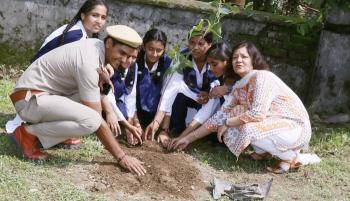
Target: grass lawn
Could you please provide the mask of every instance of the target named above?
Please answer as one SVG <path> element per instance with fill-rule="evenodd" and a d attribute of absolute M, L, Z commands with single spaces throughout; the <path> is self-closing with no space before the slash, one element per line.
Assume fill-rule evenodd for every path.
<path fill-rule="evenodd" d="M 310 148 L 312 152 L 317 153 L 322 159 L 321 164 L 302 167 L 300 171 L 283 175 L 266 174 L 265 168 L 275 161 L 257 162 L 247 160 L 244 155 L 238 161 L 225 147 L 212 142 L 197 143 L 185 152 L 198 161 L 200 165 L 210 167 L 213 171 L 222 172 L 228 180 L 238 183 L 252 183 L 274 177 L 273 187 L 267 200 L 350 200 L 350 125 L 330 126 L 319 124 L 313 124 L 313 135 Z M 8 96 L 12 89 L 14 82 L 6 78 L 0 81 L 0 132 L 4 135 L 0 135 L 0 200 L 112 200 L 107 195 L 87 191 L 72 181 L 72 178 L 67 178 L 67 173 L 76 167 L 83 168 L 91 163 L 93 159 L 106 153 L 94 135 L 84 138 L 83 148 L 76 150 L 65 150 L 61 149 L 49 150 L 50 158 L 49 162 L 34 162 L 22 160 L 13 145 L 4 134 L 4 129 L 6 121 L 14 117 L 14 110 Z M 209 196 L 206 200 L 212 200 Z"/>

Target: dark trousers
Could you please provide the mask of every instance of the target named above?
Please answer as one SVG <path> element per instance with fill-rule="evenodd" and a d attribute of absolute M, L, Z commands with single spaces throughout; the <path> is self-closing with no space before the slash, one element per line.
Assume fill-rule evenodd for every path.
<path fill-rule="evenodd" d="M 154 118 L 156 113 L 154 112 L 148 112 L 140 109 L 139 108 L 137 112 L 138 118 L 142 127 L 145 128 L 152 122 Z"/>
<path fill-rule="evenodd" d="M 203 106 L 194 100 L 188 97 L 181 93 L 177 94 L 177 95 L 172 107 L 172 112 L 170 122 L 170 130 L 171 130 L 177 134 L 180 134 L 186 127 L 186 122 L 185 122 L 187 114 L 188 107 L 197 109 L 198 110 Z"/>

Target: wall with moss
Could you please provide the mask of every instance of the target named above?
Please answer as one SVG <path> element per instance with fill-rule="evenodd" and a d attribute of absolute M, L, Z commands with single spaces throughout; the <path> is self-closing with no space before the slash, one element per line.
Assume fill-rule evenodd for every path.
<path fill-rule="evenodd" d="M 255 42 L 266 56 L 273 70 L 305 100 L 309 94 L 319 38 L 319 33 L 316 29 L 312 34 L 304 37 L 296 33 L 296 26 L 287 22 L 288 18 L 275 16 L 263 13 L 243 13 L 239 15 L 225 17 L 223 21 L 224 40 L 231 45 L 241 40 L 250 40 Z M 18 54 L 13 52 L 21 52 L 20 55 L 27 55 L 21 59 L 27 61 L 43 41 L 45 36 L 73 17 L 84 0 L 3 0 L 0 11 L 0 43 L 5 44 L 0 46 L 0 52 L 8 52 L 5 57 L 0 56 L 0 63 L 15 62 L 11 57 L 16 58 Z M 136 29 L 142 36 L 149 28 L 156 27 L 165 31 L 168 36 L 170 45 L 178 43 L 185 47 L 187 39 L 187 31 L 202 17 L 213 10 L 208 4 L 201 2 L 186 0 L 109 0 L 110 9 L 108 21 L 108 25 L 115 24 L 126 24 Z"/>

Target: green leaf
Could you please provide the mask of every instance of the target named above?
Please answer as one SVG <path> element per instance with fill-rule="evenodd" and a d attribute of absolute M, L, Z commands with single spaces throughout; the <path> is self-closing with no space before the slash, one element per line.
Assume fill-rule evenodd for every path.
<path fill-rule="evenodd" d="M 236 14 L 240 12 L 240 8 L 237 6 L 232 6 L 231 11 L 232 14 Z"/>
<path fill-rule="evenodd" d="M 211 29 L 211 31 L 217 39 L 222 38 L 222 28 L 220 23 L 216 23 L 218 24 L 214 24 Z"/>
<path fill-rule="evenodd" d="M 308 31 L 308 24 L 300 24 L 298 25 L 297 26 L 297 32 L 303 36 L 305 36 Z"/>
<path fill-rule="evenodd" d="M 253 2 L 250 2 L 245 5 L 245 10 L 249 11 L 253 11 Z"/>

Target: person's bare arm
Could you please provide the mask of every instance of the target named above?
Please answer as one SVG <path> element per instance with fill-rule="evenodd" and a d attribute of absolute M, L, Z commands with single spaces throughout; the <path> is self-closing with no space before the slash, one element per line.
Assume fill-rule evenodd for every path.
<path fill-rule="evenodd" d="M 153 121 L 148 125 L 143 134 L 143 138 L 144 140 L 148 140 L 148 139 L 152 138 L 153 141 L 154 139 L 154 135 L 159 128 L 159 127 L 162 122 L 165 115 L 165 112 L 161 111 L 157 111 L 156 115 L 155 116 Z"/>
<path fill-rule="evenodd" d="M 186 148 L 189 144 L 210 134 L 212 132 L 204 126 L 203 125 L 197 129 L 193 131 L 187 135 L 176 138 L 170 141 L 170 142 L 168 145 L 168 150 L 182 150 Z"/>
<path fill-rule="evenodd" d="M 244 124 L 244 123 L 238 116 L 236 117 L 232 117 L 227 119 L 226 121 L 226 125 L 229 127 L 237 127 Z"/>
<path fill-rule="evenodd" d="M 200 126 L 201 126 L 201 124 L 195 120 L 192 120 L 192 121 L 186 129 L 181 133 L 180 137 L 181 137 L 185 136 L 189 134 Z"/>
<path fill-rule="evenodd" d="M 127 142 L 131 145 L 142 144 L 142 132 L 143 132 L 140 124 L 138 123 L 140 122 L 135 123 L 135 119 L 133 117 L 129 117 L 128 120 L 123 121 L 123 124 L 126 129 L 125 128 L 125 133 L 127 138 Z"/>
<path fill-rule="evenodd" d="M 140 176 L 145 174 L 146 172 L 145 168 L 142 165 L 143 163 L 137 159 L 133 157 L 127 156 L 121 148 L 120 149 L 119 143 L 115 140 L 113 135 L 109 127 L 103 119 L 102 122 L 96 133 L 97 136 L 101 142 L 105 147 L 113 156 L 119 163 L 121 166 L 139 175 Z M 90 102 L 82 101 L 83 104 L 95 110 L 101 114 L 101 103 L 99 102 Z"/>
<path fill-rule="evenodd" d="M 162 124 L 161 125 L 161 130 L 157 138 L 157 142 L 161 144 L 163 147 L 167 147 L 169 142 L 170 142 L 169 130 L 170 122 L 170 116 L 166 115 L 163 120 Z"/>
<path fill-rule="evenodd" d="M 118 118 L 113 109 L 110 102 L 109 101 L 107 96 L 102 96 L 101 102 L 103 111 L 105 112 L 106 118 L 106 122 L 110 128 L 113 133 L 117 136 L 121 134 L 121 130 L 118 122 Z"/>

